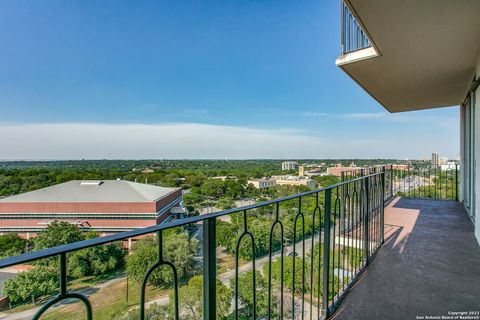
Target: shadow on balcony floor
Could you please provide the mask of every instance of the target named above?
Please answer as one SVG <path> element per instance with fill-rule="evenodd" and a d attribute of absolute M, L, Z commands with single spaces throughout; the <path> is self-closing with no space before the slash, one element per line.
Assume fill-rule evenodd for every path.
<path fill-rule="evenodd" d="M 448 311 L 480 311 L 480 248 L 473 232 L 473 226 L 461 203 L 453 201 L 410 199 L 400 198 L 394 200 L 385 210 L 385 243 L 368 269 L 346 297 L 336 313 L 332 318 L 336 320 L 345 319 L 416 319 L 416 316 L 437 316 L 448 315 Z"/>

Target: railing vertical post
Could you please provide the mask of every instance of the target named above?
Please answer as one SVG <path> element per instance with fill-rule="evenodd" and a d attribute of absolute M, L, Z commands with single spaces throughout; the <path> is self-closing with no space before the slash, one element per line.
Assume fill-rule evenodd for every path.
<path fill-rule="evenodd" d="M 67 254 L 64 253 L 60 254 L 60 280 L 59 278 L 60 286 L 60 296 L 65 296 L 67 292 L 67 283 L 66 285 L 67 279 L 67 266 L 66 255 Z"/>
<path fill-rule="evenodd" d="M 458 201 L 459 201 L 458 186 L 458 166 L 459 165 L 455 164 L 455 200 Z"/>
<path fill-rule="evenodd" d="M 384 176 L 385 175 L 386 169 L 386 167 L 387 166 L 383 165 L 381 167 L 381 173 L 382 171 Z M 385 189 L 386 187 L 384 182 L 382 185 L 383 192 L 385 195 L 386 190 Z"/>
<path fill-rule="evenodd" d="M 384 218 L 385 198 L 385 169 L 384 169 L 381 175 L 382 194 L 381 197 L 382 201 L 380 217 L 380 239 L 382 245 L 384 242 L 384 229 L 385 231 L 384 224 Z"/>
<path fill-rule="evenodd" d="M 345 26 L 345 18 L 344 14 L 345 10 L 345 5 L 343 0 L 341 2 L 341 9 L 340 7 L 341 13 L 341 54 L 344 54 L 345 50 L 345 30 L 344 32 Z"/>
<path fill-rule="evenodd" d="M 203 280 L 204 287 L 203 291 L 204 303 L 204 320 L 216 319 L 216 222 L 215 218 L 210 218 L 203 221 L 203 259 L 204 281 Z"/>
<path fill-rule="evenodd" d="M 390 197 L 393 197 L 394 195 L 394 187 L 393 189 L 394 184 L 393 180 L 394 178 L 393 169 L 393 165 L 390 165 Z"/>
<path fill-rule="evenodd" d="M 364 179 L 365 187 L 364 185 L 365 195 L 364 211 L 365 209 L 363 220 L 364 218 L 364 246 L 365 250 L 366 264 L 368 265 L 370 261 L 370 257 L 369 250 L 370 252 L 369 235 L 369 213 L 370 209 L 369 184 L 369 176 Z"/>
<path fill-rule="evenodd" d="M 326 319 L 329 315 L 329 290 L 330 262 L 330 232 L 331 210 L 331 189 L 325 189 L 324 214 L 324 223 L 323 233 L 324 241 L 323 254 L 323 258 L 322 295 L 322 314 Z"/>

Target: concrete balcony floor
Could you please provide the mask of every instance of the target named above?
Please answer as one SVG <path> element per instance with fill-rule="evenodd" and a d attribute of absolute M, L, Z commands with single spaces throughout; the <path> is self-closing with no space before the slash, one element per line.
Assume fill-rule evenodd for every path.
<path fill-rule="evenodd" d="M 473 226 L 462 204 L 454 201 L 396 198 L 385 210 L 385 243 L 372 263 L 349 293 L 332 318 L 336 320 L 345 319 L 416 319 L 416 316 L 437 316 L 448 315 L 448 311 L 480 311 L 480 248 L 473 232 Z"/>

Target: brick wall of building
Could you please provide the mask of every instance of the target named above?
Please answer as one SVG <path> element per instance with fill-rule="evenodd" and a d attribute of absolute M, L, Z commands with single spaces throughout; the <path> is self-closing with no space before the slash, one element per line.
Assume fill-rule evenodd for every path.
<path fill-rule="evenodd" d="M 161 209 L 167 205 L 172 202 L 176 199 L 180 198 L 182 195 L 182 191 L 181 189 L 177 189 L 169 194 L 158 201 L 156 203 L 156 212 L 160 211 Z"/>
<path fill-rule="evenodd" d="M 142 212 L 149 213 L 155 213 L 157 208 L 155 202 L 0 202 L 0 212 L 5 213 L 50 213 L 54 212 L 59 213 L 90 213 L 138 213 Z"/>

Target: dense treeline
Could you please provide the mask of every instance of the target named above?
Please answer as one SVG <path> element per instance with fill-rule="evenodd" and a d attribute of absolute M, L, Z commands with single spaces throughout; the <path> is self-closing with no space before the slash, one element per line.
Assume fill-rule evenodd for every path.
<path fill-rule="evenodd" d="M 211 168 L 203 166 L 188 168 L 173 168 L 165 169 L 153 167 L 148 167 L 152 172 L 141 172 L 147 167 L 136 168 L 115 167 L 109 168 L 103 168 L 92 166 L 87 166 L 84 168 L 73 168 L 69 167 L 59 168 L 44 168 L 40 167 L 18 168 L 4 168 L 0 167 L 0 196 L 7 196 L 34 190 L 56 184 L 72 180 L 93 179 L 120 179 L 171 187 L 180 187 L 187 189 L 194 187 L 198 188 L 211 177 L 222 175 L 234 175 L 239 178 L 239 185 L 246 182 L 249 177 L 259 177 L 268 176 L 272 174 L 280 174 L 281 170 L 262 165 L 250 166 L 246 166 L 230 169 L 226 168 L 222 169 Z M 231 186 L 226 185 L 225 188 L 231 187 L 235 187 L 234 180 L 230 180 Z M 205 191 L 205 195 L 211 195 L 213 191 Z M 215 182 L 213 182 L 211 187 L 215 187 Z M 238 195 L 232 194 L 233 198 Z"/>
<path fill-rule="evenodd" d="M 248 168 L 256 168 L 261 172 L 277 170 L 281 168 L 281 163 L 286 160 L 259 159 L 241 160 L 170 160 L 160 159 L 158 160 L 75 160 L 53 161 L 0 161 L 0 168 L 9 169 L 43 168 L 46 169 L 63 169 L 82 170 L 89 169 L 108 170 L 113 169 L 130 171 L 135 168 L 144 168 L 149 167 L 161 170 L 195 169 L 203 172 L 218 171 L 214 174 L 218 176 L 223 169 L 231 172 L 235 170 L 242 171 Z M 368 166 L 389 163 L 395 164 L 404 162 L 403 160 L 391 159 L 289 159 L 304 164 L 315 164 L 324 163 L 328 166 L 340 163 L 344 165 L 348 165 L 353 162 L 359 166 Z M 414 162 L 423 163 L 428 163 L 428 161 L 419 160 Z"/>
<path fill-rule="evenodd" d="M 187 189 L 200 186 L 204 181 L 211 177 L 228 175 L 237 177 L 240 183 L 251 177 L 256 178 L 285 173 L 281 168 L 281 160 L 148 160 L 77 160 L 75 161 L 8 161 L 0 162 L 0 196 L 6 196 L 29 191 L 75 179 L 122 179 L 131 181 L 146 182 L 163 186 L 180 187 Z M 383 163 L 398 163 L 398 160 L 307 160 L 297 160 L 301 163 L 325 163 L 325 166 L 332 166 L 338 163 L 347 165 L 354 161 L 357 165 L 368 166 Z M 141 172 L 147 168 L 154 172 Z"/>

